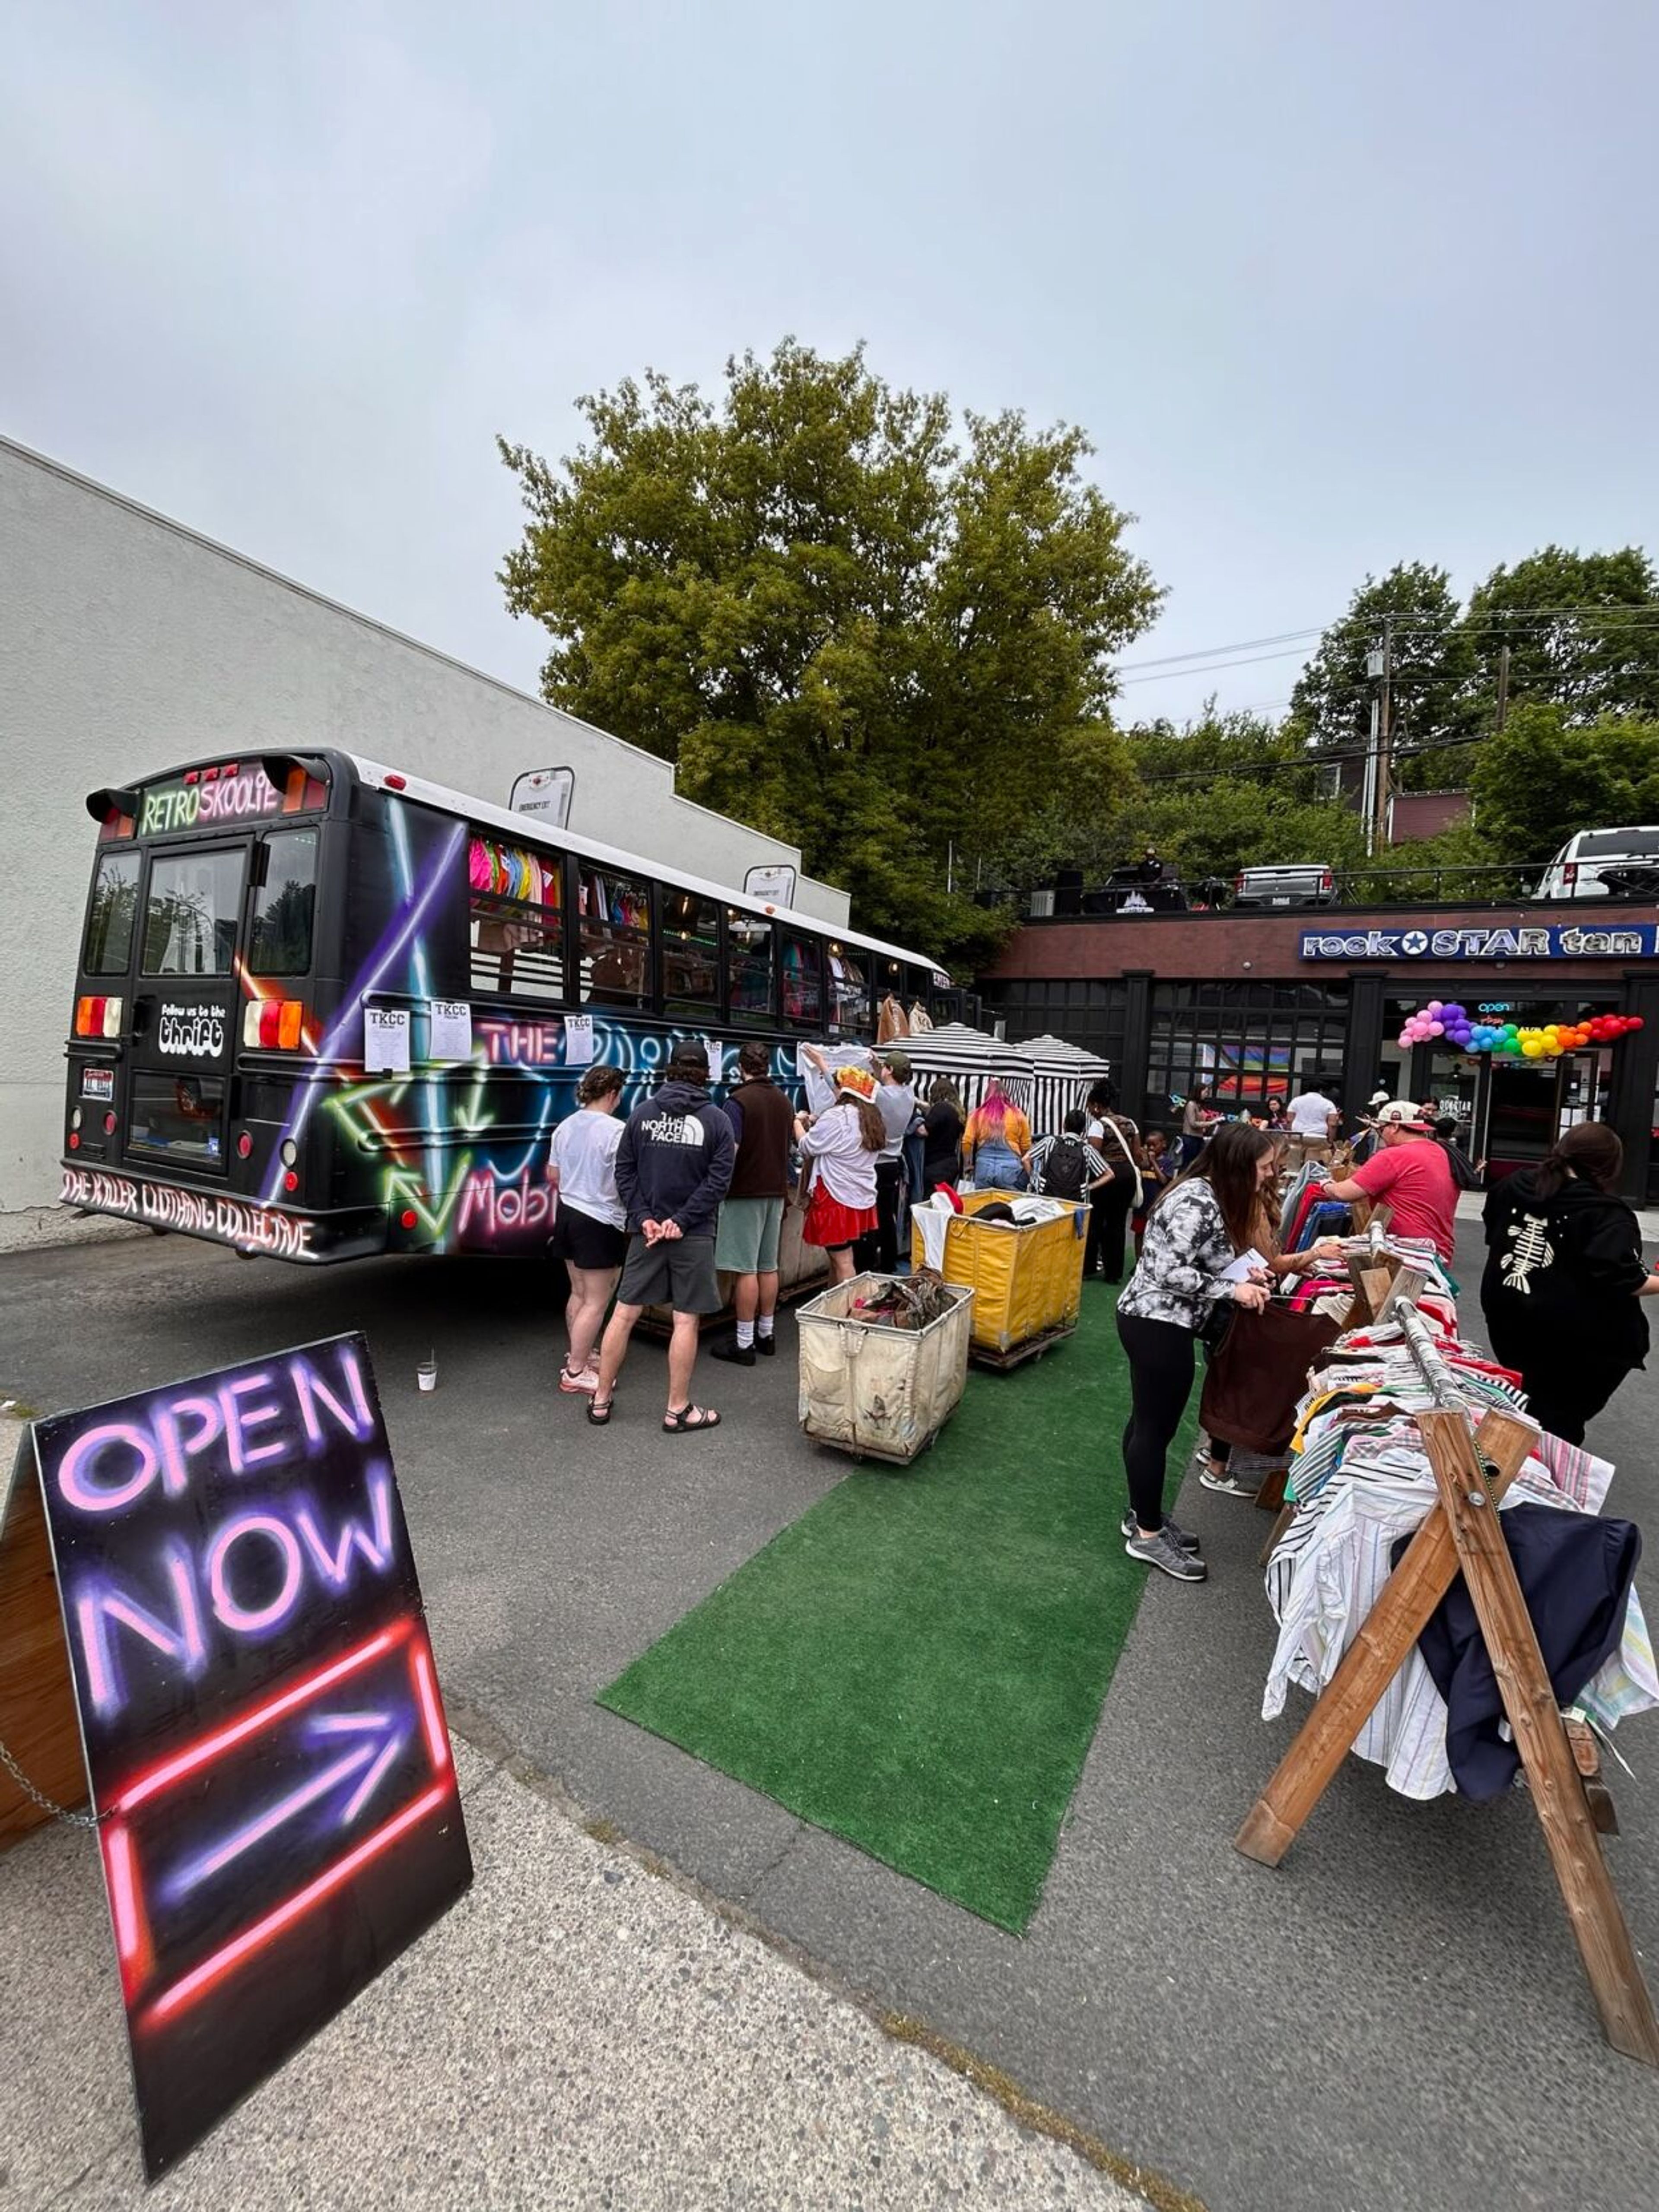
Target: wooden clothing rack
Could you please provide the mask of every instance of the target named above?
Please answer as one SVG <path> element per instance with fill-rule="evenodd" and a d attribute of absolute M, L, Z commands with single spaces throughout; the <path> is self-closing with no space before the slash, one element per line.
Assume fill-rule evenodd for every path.
<path fill-rule="evenodd" d="M 1466 1578 L 1544 1838 L 1607 2039 L 1621 2053 L 1659 2069 L 1659 2026 L 1602 1849 L 1597 1826 L 1613 1825 L 1604 1786 L 1584 1773 L 1557 1703 L 1498 1516 L 1498 1503 L 1528 1455 L 1537 1426 L 1522 1415 L 1490 1409 L 1476 1422 L 1413 1302 L 1422 1276 L 1382 1251 L 1373 1235 L 1374 1268 L 1361 1255 L 1352 1262 L 1358 1291 L 1369 1309 L 1350 1322 L 1385 1317 L 1396 1322 L 1436 1404 L 1418 1420 L 1439 1495 L 1234 1840 L 1241 1853 L 1269 1867 L 1280 1863 L 1460 1569 Z"/>

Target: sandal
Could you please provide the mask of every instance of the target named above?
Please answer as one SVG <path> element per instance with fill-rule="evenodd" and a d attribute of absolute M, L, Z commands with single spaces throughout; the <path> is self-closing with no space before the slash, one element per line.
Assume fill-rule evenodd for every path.
<path fill-rule="evenodd" d="M 614 1407 L 614 1392 L 613 1396 L 601 1403 L 596 1395 L 589 1399 L 586 1410 L 587 1422 L 595 1425 L 609 1425 Z"/>
<path fill-rule="evenodd" d="M 669 1433 L 696 1433 L 720 1426 L 721 1419 L 718 1412 L 693 1404 L 689 1404 L 677 1410 L 668 1410 L 661 1426 Z"/>

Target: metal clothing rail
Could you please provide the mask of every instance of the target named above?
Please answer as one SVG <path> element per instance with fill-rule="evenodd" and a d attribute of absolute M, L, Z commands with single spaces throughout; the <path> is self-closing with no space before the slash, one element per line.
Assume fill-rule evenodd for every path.
<path fill-rule="evenodd" d="M 1477 1419 L 1410 1295 L 1401 1295 L 1401 1269 L 1389 1255 L 1381 1264 L 1396 1267 L 1389 1308 L 1436 1403 L 1417 1420 L 1439 1494 L 1298 1733 L 1237 1834 L 1236 1849 L 1267 1866 L 1279 1864 L 1460 1570 L 1466 1577 L 1571 1928 L 1607 2040 L 1622 2053 L 1659 2069 L 1659 2026 L 1603 1851 L 1589 1798 L 1551 1686 L 1496 1508 L 1530 1451 L 1537 1425 L 1513 1413 L 1486 1409 Z M 1356 1289 L 1365 1291 L 1356 1258 Z"/>

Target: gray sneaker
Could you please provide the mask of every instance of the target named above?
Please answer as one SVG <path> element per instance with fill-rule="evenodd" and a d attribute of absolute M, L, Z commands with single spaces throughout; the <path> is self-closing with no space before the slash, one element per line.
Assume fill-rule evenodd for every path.
<path fill-rule="evenodd" d="M 1192 1554 L 1197 1553 L 1201 1548 L 1201 1540 L 1166 1515 L 1162 1516 L 1162 1530 L 1179 1549 Z M 1133 1539 L 1138 1535 L 1139 1524 L 1133 1509 L 1124 1512 L 1120 1524 L 1121 1534 L 1127 1539 Z"/>
<path fill-rule="evenodd" d="M 1248 1483 L 1234 1477 L 1225 1470 L 1220 1474 L 1216 1474 L 1206 1459 L 1198 1477 L 1201 1486 L 1212 1492 L 1255 1501 L 1260 1488 L 1260 1483 Z"/>
<path fill-rule="evenodd" d="M 1189 1554 L 1171 1540 L 1166 1529 L 1161 1529 L 1155 1537 L 1144 1539 L 1136 1534 L 1125 1542 L 1125 1553 L 1182 1582 L 1200 1582 L 1207 1577 L 1207 1569 L 1202 1559 Z"/>

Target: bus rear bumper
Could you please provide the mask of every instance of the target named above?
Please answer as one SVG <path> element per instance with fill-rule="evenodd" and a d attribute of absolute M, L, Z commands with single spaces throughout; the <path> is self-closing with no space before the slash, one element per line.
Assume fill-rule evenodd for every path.
<path fill-rule="evenodd" d="M 338 1214 L 318 1215 L 260 1203 L 241 1195 L 188 1188 L 118 1170 L 94 1168 L 67 1160 L 61 1163 L 60 1203 L 79 1212 L 98 1213 L 161 1231 L 173 1231 L 233 1249 L 249 1255 L 269 1256 L 299 1263 L 319 1264 L 375 1255 L 387 1249 L 386 1218 L 383 1211 L 356 1209 Z"/>

